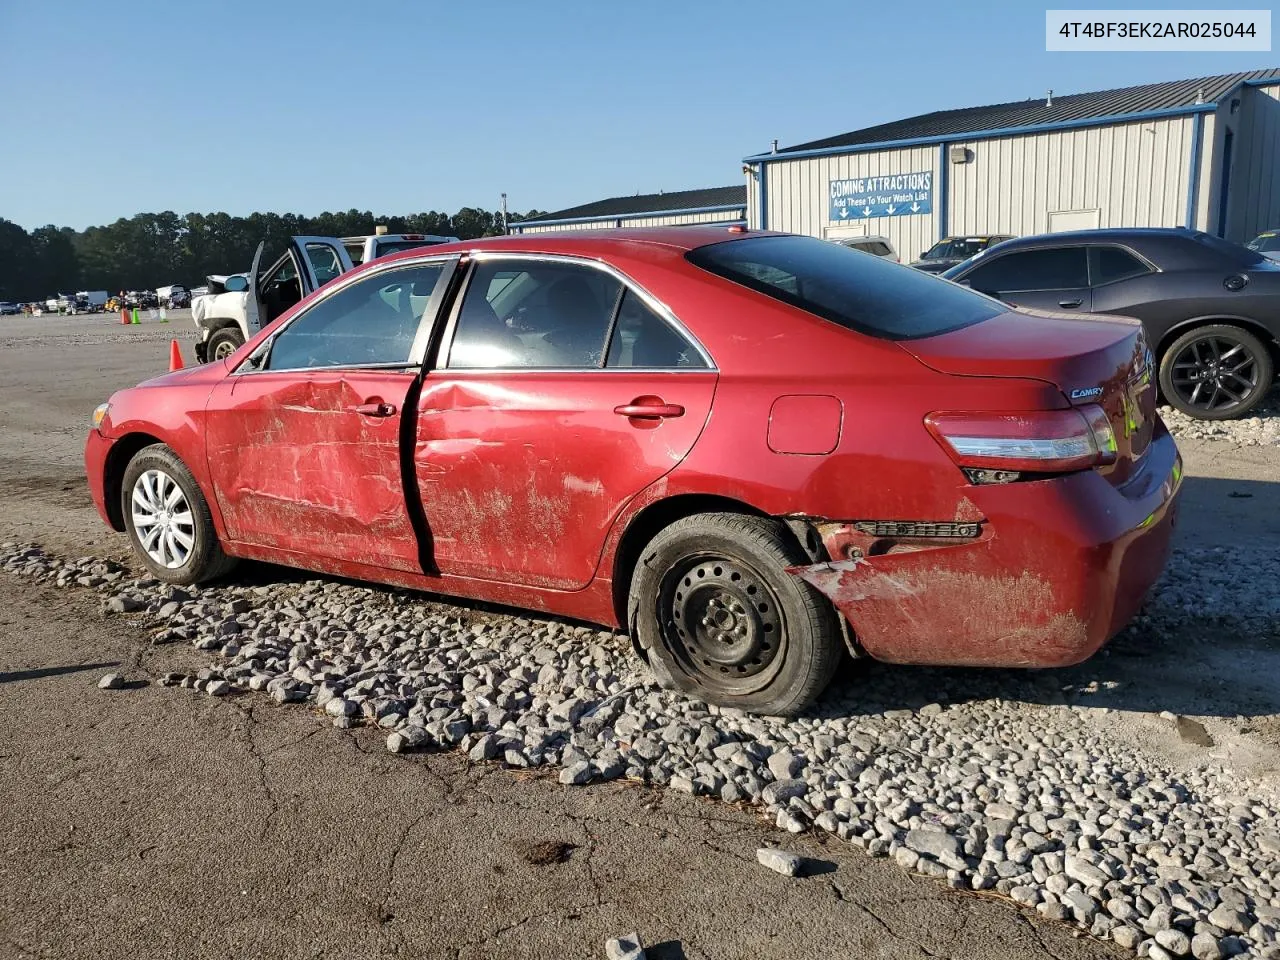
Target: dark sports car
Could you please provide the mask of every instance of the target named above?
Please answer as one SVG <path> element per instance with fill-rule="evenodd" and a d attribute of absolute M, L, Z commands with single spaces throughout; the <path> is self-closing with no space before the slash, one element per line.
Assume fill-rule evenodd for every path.
<path fill-rule="evenodd" d="M 941 275 L 1018 306 L 1055 311 L 1127 315 L 1142 320 L 1159 366 L 1159 390 L 1168 403 L 1187 414 L 1206 420 L 1241 417 L 1259 403 L 1271 387 L 1280 347 L 1280 266 L 1256 252 L 1205 233 L 1185 229 L 1131 228 L 1081 231 L 1019 238 L 996 245 Z"/>

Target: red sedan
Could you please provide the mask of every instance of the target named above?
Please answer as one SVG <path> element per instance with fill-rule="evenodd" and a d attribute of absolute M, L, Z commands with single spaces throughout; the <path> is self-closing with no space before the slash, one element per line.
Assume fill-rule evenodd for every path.
<path fill-rule="evenodd" d="M 120 391 L 98 410 L 85 448 L 88 479 L 99 510 L 159 579 L 185 584 L 222 575 L 237 557 L 260 560 L 625 627 L 662 683 L 716 702 L 763 712 L 793 713 L 821 694 L 845 650 L 897 663 L 1047 667 L 1088 658 L 1133 615 L 1166 561 L 1181 476 L 1180 455 L 1156 412 L 1151 356 L 1138 322 L 1023 312 L 946 281 L 818 239 L 720 228 L 682 228 L 496 238 L 409 251 L 342 276 L 288 310 L 230 357 Z"/>

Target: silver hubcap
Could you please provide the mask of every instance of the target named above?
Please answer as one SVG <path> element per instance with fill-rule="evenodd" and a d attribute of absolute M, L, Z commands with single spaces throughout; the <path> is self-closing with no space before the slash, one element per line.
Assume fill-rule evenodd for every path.
<path fill-rule="evenodd" d="M 194 543 L 194 519 L 188 502 L 181 488 L 173 478 L 163 471 L 152 469 L 141 474 L 135 483 L 131 495 L 133 524 L 139 544 L 149 557 L 162 566 L 173 569 L 183 566 L 190 556 Z"/>
<path fill-rule="evenodd" d="M 235 345 L 227 340 L 223 340 L 217 344 L 214 353 L 214 359 L 219 360 L 224 359 L 229 356 L 237 349 Z"/>

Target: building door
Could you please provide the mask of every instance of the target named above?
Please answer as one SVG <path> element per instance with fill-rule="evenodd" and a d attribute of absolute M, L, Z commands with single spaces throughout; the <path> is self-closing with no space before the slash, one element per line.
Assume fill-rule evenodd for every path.
<path fill-rule="evenodd" d="M 837 241 L 854 237 L 859 237 L 867 235 L 867 228 L 865 223 L 859 224 L 845 224 L 826 226 L 823 231 L 823 239 Z"/>
<path fill-rule="evenodd" d="M 1216 233 L 1218 237 L 1225 237 L 1228 217 L 1230 177 L 1233 153 L 1233 131 L 1227 130 L 1224 137 L 1223 159 Z"/>
<path fill-rule="evenodd" d="M 1097 229 L 1100 224 L 1100 211 L 1097 207 L 1093 209 L 1062 211 L 1049 211 L 1048 216 L 1048 232 L 1052 233 L 1091 229 Z"/>

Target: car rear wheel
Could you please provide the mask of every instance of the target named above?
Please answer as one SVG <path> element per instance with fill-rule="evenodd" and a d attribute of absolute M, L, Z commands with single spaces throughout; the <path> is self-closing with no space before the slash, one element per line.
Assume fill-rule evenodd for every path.
<path fill-rule="evenodd" d="M 126 468 L 122 485 L 122 507 L 127 532 L 134 552 L 154 576 L 169 583 L 191 584 L 216 578 L 228 572 L 236 562 L 224 553 L 218 541 L 207 502 L 190 472 L 169 446 L 158 444 L 142 448 Z"/>
<path fill-rule="evenodd" d="M 234 353 L 245 341 L 238 328 L 234 327 L 228 327 L 216 331 L 211 337 L 208 344 L 208 355 L 212 361 L 222 360 Z"/>
<path fill-rule="evenodd" d="M 810 563 L 783 525 L 769 519 L 734 514 L 702 514 L 681 519 L 659 532 L 643 551 L 631 582 L 627 617 L 634 637 L 660 684 L 714 703 L 766 714 L 789 715 L 801 710 L 821 694 L 833 676 L 844 646 L 836 614 L 824 597 L 804 582 L 786 572 L 786 567 Z"/>
<path fill-rule="evenodd" d="M 1185 414 L 1199 419 L 1218 420 L 1243 416 L 1261 401 L 1271 386 L 1273 377 L 1273 361 L 1265 345 L 1252 333 L 1233 325 L 1215 324 L 1194 329 L 1182 335 L 1169 346 L 1160 361 L 1160 389 L 1166 401 Z"/>

